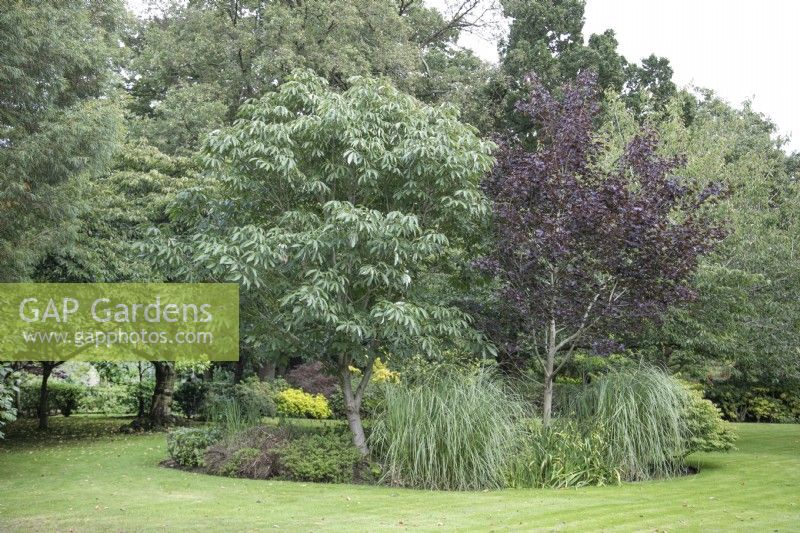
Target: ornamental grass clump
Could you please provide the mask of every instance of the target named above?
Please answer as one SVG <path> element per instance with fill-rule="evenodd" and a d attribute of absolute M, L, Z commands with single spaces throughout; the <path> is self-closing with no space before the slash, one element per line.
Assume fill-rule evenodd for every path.
<path fill-rule="evenodd" d="M 385 386 L 385 400 L 376 416 L 370 439 L 370 446 L 383 467 L 383 482 L 395 485 L 438 490 L 478 490 L 504 487 L 505 477 L 516 443 L 522 411 L 519 402 L 487 368 L 472 371 L 455 370 L 439 371 L 420 378 Z"/>
<path fill-rule="evenodd" d="M 236 434 L 261 423 L 261 412 L 258 405 L 235 397 L 219 397 L 208 406 L 208 418 L 224 435 L 228 436 Z"/>
<path fill-rule="evenodd" d="M 586 427 L 600 428 L 605 442 L 608 464 L 618 467 L 624 479 L 631 481 L 674 476 L 685 473 L 684 459 L 688 450 L 689 430 L 684 416 L 689 399 L 686 389 L 676 379 L 657 369 L 645 365 L 632 370 L 611 371 L 583 389 L 576 397 L 573 407 L 576 421 Z"/>

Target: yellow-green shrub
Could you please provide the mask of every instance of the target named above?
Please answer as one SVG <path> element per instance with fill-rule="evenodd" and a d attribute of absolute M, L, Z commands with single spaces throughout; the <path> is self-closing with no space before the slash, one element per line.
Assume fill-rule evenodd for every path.
<path fill-rule="evenodd" d="M 687 435 L 686 454 L 698 451 L 710 452 L 715 451 L 728 451 L 734 448 L 735 435 L 730 424 L 722 420 L 720 409 L 709 400 L 705 399 L 700 391 L 692 387 L 687 387 L 688 396 L 683 415 L 686 425 Z"/>
<path fill-rule="evenodd" d="M 370 381 L 372 383 L 399 383 L 400 379 L 400 373 L 396 371 L 391 370 L 380 358 L 376 358 L 373 364 L 373 369 Z M 356 376 L 362 376 L 363 374 L 362 370 L 351 365 L 349 369 L 352 374 Z"/>
<path fill-rule="evenodd" d="M 371 382 L 376 383 L 399 383 L 400 379 L 400 373 L 392 370 L 383 363 L 380 358 L 377 357 L 373 365 L 373 374 L 372 372 Z"/>
<path fill-rule="evenodd" d="M 278 392 L 275 396 L 275 401 L 278 415 L 286 417 L 301 418 L 325 419 L 332 417 L 332 412 L 327 399 L 321 394 L 314 395 L 307 393 L 300 389 L 290 388 Z"/>

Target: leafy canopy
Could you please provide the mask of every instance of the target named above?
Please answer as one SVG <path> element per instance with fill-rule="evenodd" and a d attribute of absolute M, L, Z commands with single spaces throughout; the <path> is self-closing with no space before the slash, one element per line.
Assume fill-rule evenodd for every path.
<path fill-rule="evenodd" d="M 596 76 L 583 72 L 575 83 L 563 87 L 563 99 L 556 98 L 533 77 L 531 97 L 517 106 L 539 125 L 540 136 L 536 151 L 530 152 L 509 141 L 502 149 L 498 164 L 485 184 L 495 206 L 495 253 L 482 264 L 496 272 L 505 284 L 504 295 L 513 312 L 521 318 L 529 350 L 544 359 L 545 378 L 549 381 L 568 361 L 576 347 L 586 347 L 621 331 L 632 331 L 646 318 L 659 318 L 670 306 L 692 298 L 690 283 L 701 256 L 711 250 L 722 234 L 717 224 L 710 218 L 706 207 L 718 192 L 713 183 L 699 190 L 671 173 L 683 160 L 678 157 L 664 157 L 658 153 L 658 143 L 652 131 L 642 130 L 629 142 L 615 164 L 605 168 L 602 146 L 594 140 L 594 122 L 599 111 Z M 554 368 L 556 354 L 564 354 Z"/>
<path fill-rule="evenodd" d="M 397 2 L 393 0 L 305 0 L 301 2 L 262 0 L 211 0 L 200 2 L 159 0 L 159 16 L 141 22 L 141 28 L 128 39 L 135 53 L 129 72 L 136 127 L 151 143 L 167 153 L 182 153 L 200 148 L 206 131 L 232 123 L 240 105 L 273 90 L 296 67 L 312 69 L 335 87 L 345 88 L 350 77 L 358 75 L 385 76 L 401 88 L 428 101 L 469 101 L 473 85 L 481 80 L 470 75 L 484 69 L 471 53 L 453 47 L 459 31 L 442 18 L 438 11 L 419 2 Z"/>
<path fill-rule="evenodd" d="M 347 367 L 355 356 L 375 357 L 378 348 L 411 345 L 434 353 L 441 338 L 465 336 L 478 341 L 466 315 L 415 290 L 419 282 L 452 260 L 487 213 L 487 205 L 479 189 L 479 178 L 491 167 L 491 144 L 478 138 L 474 129 L 459 122 L 454 109 L 424 105 L 385 82 L 359 78 L 350 80 L 351 88 L 341 94 L 329 89 L 326 81 L 307 71 L 296 71 L 277 91 L 244 105 L 234 126 L 211 133 L 205 153 L 207 167 L 216 180 L 215 189 L 196 190 L 185 196 L 184 205 L 204 205 L 185 211 L 199 231 L 185 240 L 173 239 L 165 257 L 184 276 L 239 282 L 268 325 L 260 327 L 266 343 L 293 337 L 295 331 L 303 331 L 303 343 L 315 338 L 322 353 L 332 355 L 334 365 Z"/>
<path fill-rule="evenodd" d="M 667 154 L 686 154 L 680 173 L 699 188 L 718 180 L 729 193 L 712 209 L 711 215 L 716 222 L 727 224 L 727 235 L 713 253 L 701 261 L 699 271 L 692 281 L 692 289 L 699 297 L 690 305 L 673 311 L 662 327 L 655 328 L 654 334 L 638 339 L 642 346 L 673 370 L 703 378 L 709 375 L 731 375 L 746 382 L 796 384 L 800 378 L 800 335 L 796 325 L 800 319 L 800 278 L 797 267 L 797 240 L 800 233 L 800 187 L 787 164 L 790 160 L 781 149 L 784 140 L 777 136 L 776 126 L 746 103 L 742 109 L 735 109 L 707 90 L 671 100 L 656 125 L 662 140 L 661 151 Z M 625 142 L 636 133 L 635 119 L 618 98 L 611 96 L 606 101 L 600 136 L 613 156 L 623 153 Z"/>
<path fill-rule="evenodd" d="M 40 2 L 6 2 L 0 13 L 0 169 L 0 278 L 7 281 L 30 279 L 32 267 L 45 252 L 64 245 L 74 218 L 74 207 L 81 195 L 83 181 L 104 170 L 119 141 L 122 117 L 116 102 L 107 96 L 113 95 L 113 67 L 120 61 L 119 33 L 124 20 L 124 8 L 120 0 L 60 1 L 49 0 Z"/>

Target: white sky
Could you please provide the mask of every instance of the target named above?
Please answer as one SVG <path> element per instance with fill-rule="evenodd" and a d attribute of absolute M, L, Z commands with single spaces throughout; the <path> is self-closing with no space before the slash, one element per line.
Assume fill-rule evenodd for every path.
<path fill-rule="evenodd" d="M 615 30 L 621 53 L 630 61 L 638 61 L 652 53 L 668 58 L 675 73 L 674 79 L 680 86 L 693 85 L 712 89 L 725 99 L 737 105 L 747 99 L 752 99 L 755 109 L 770 116 L 785 136 L 794 133 L 788 150 L 800 150 L 800 60 L 800 0 L 587 0 L 585 36 L 610 28 Z M 497 61 L 496 45 L 476 36 L 465 36 L 462 43 L 488 61 Z"/>
<path fill-rule="evenodd" d="M 652 53 L 669 58 L 675 73 L 675 81 L 682 86 L 691 84 L 715 90 L 720 96 L 737 105 L 748 98 L 753 100 L 755 109 L 768 115 L 778 124 L 781 135 L 795 134 L 788 150 L 800 150 L 800 60 L 800 0 L 587 0 L 585 36 L 610 28 L 615 30 L 621 53 L 630 61 L 638 61 Z M 497 46 L 495 38 L 464 34 L 461 44 L 474 50 L 480 57 L 492 62 L 497 62 Z M 144 0 L 127 0 L 131 7 L 140 12 Z M 429 4 L 439 7 L 448 0 L 425 0 Z"/>

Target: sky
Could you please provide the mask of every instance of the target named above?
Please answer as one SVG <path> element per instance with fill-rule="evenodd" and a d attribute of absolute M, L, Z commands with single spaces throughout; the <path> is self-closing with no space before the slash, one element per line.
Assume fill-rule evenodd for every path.
<path fill-rule="evenodd" d="M 713 89 L 719 96 L 736 105 L 750 98 L 756 110 L 766 114 L 777 124 L 782 135 L 794 134 L 788 150 L 800 150 L 800 28 L 800 0 L 587 0 L 584 36 L 613 29 L 619 42 L 619 51 L 630 61 L 638 61 L 652 53 L 668 58 L 674 70 L 674 79 L 679 86 L 693 85 Z M 481 57 L 489 61 L 497 61 L 496 44 L 477 36 L 465 36 L 460 44 L 473 49 Z"/>
<path fill-rule="evenodd" d="M 611 28 L 616 32 L 620 52 L 630 61 L 638 61 L 652 53 L 668 58 L 674 70 L 674 79 L 679 86 L 693 85 L 711 89 L 735 106 L 750 98 L 756 110 L 766 114 L 777 124 L 782 135 L 794 135 L 788 150 L 800 150 L 800 0 L 587 0 L 585 36 Z M 459 44 L 474 50 L 477 55 L 490 62 L 497 62 L 497 36 L 464 35 Z M 145 0 L 128 0 L 129 5 L 136 10 L 140 9 Z M 425 0 L 430 5 L 443 6 L 448 0 Z M 504 25 L 499 23 L 501 34 Z"/>

